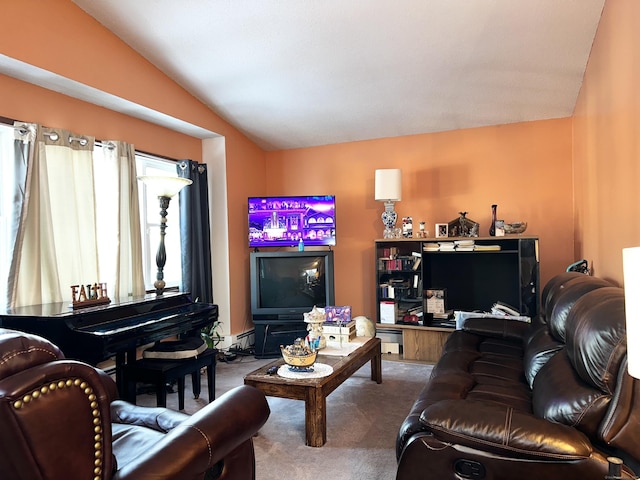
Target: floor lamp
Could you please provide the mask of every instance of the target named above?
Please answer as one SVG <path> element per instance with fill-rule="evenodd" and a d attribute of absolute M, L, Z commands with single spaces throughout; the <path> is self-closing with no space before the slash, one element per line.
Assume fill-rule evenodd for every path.
<path fill-rule="evenodd" d="M 164 292 L 165 284 L 163 271 L 166 261 L 165 236 L 167 211 L 171 198 L 177 194 L 184 187 L 193 183 L 192 180 L 180 177 L 158 176 L 141 176 L 137 178 L 147 187 L 148 191 L 154 194 L 159 199 L 160 213 L 160 240 L 156 256 L 157 273 L 154 285 L 157 296 L 161 296 Z"/>

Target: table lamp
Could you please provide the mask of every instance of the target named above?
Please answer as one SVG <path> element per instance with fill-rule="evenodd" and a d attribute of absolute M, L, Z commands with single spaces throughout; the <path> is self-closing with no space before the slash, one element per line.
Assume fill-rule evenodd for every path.
<path fill-rule="evenodd" d="M 184 187 L 193 183 L 192 180 L 180 177 L 160 176 L 139 176 L 138 178 L 147 188 L 150 192 L 158 197 L 160 209 L 160 241 L 156 256 L 157 273 L 154 285 L 157 296 L 162 296 L 165 287 L 165 284 L 163 271 L 166 261 L 165 236 L 167 211 L 171 198 L 177 194 Z"/>
<path fill-rule="evenodd" d="M 375 172 L 375 201 L 384 201 L 385 209 L 381 216 L 385 229 L 384 228 L 383 238 L 391 238 L 395 237 L 395 227 L 397 219 L 397 214 L 394 209 L 394 203 L 401 200 L 402 192 L 402 171 L 399 169 L 377 169 Z"/>

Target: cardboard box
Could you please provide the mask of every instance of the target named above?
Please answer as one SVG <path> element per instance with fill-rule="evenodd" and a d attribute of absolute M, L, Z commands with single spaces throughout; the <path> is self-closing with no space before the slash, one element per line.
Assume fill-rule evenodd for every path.
<path fill-rule="evenodd" d="M 395 354 L 400 354 L 399 343 L 387 342 L 382 342 L 381 347 L 381 351 L 384 355 L 384 353 Z"/>

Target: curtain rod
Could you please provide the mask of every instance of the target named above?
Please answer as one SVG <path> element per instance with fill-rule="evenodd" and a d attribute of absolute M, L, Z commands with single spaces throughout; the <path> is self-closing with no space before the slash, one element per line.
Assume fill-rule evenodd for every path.
<path fill-rule="evenodd" d="M 149 157 L 148 158 L 170 161 L 173 162 L 180 162 L 181 160 L 161 155 L 135 149 L 136 154 Z M 23 122 L 20 120 L 16 120 L 11 118 L 0 116 L 0 124 L 4 124 L 7 126 L 12 127 L 25 133 L 27 133 L 23 126 L 15 126 L 14 122 Z M 112 149 L 116 147 L 109 141 L 100 140 L 96 139 L 94 143 Z M 49 136 L 52 141 L 56 141 L 58 138 L 52 138 L 58 134 L 54 132 L 46 132 L 44 134 Z M 79 141 L 80 137 L 70 137 L 70 141 Z M 23 123 L 29 123 L 28 121 Z M 86 139 L 84 139 L 86 143 Z"/>
<path fill-rule="evenodd" d="M 28 129 L 25 127 L 21 125 L 20 126 L 14 125 L 8 125 L 18 131 L 20 134 L 24 134 L 28 133 Z M 53 141 L 57 141 L 59 137 L 59 135 L 55 132 L 43 132 L 43 135 L 47 136 Z M 70 141 L 77 140 L 77 141 L 84 140 L 86 145 L 86 139 L 83 139 L 74 137 L 70 137 Z"/>
<path fill-rule="evenodd" d="M 80 145 L 85 146 L 88 142 L 87 138 L 72 136 L 70 135 L 68 140 L 70 142 L 77 141 Z M 57 141 L 59 138 L 59 134 L 54 131 L 52 132 L 42 132 L 43 135 L 48 137 L 52 141 Z M 18 131 L 20 134 L 24 134 L 28 133 L 28 129 L 22 125 L 8 125 Z"/>

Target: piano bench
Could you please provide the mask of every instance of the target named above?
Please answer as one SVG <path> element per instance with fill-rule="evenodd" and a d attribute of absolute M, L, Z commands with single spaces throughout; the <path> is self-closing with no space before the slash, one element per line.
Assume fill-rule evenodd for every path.
<path fill-rule="evenodd" d="M 208 348 L 200 354 L 190 358 L 174 359 L 143 358 L 124 366 L 124 377 L 127 388 L 127 400 L 135 404 L 137 382 L 154 385 L 156 393 L 157 405 L 166 408 L 166 385 L 176 380 L 178 387 L 179 410 L 184 410 L 184 400 L 185 376 L 191 373 L 194 398 L 198 399 L 201 391 L 200 376 L 200 371 L 203 367 L 207 367 L 208 394 L 209 402 L 215 400 L 215 376 L 216 358 L 218 353 L 218 349 Z"/>

